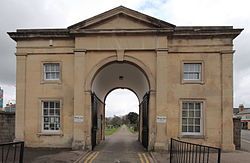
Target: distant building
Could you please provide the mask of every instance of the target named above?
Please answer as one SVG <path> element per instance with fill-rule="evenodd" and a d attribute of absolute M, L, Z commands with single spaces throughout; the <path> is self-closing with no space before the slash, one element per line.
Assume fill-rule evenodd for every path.
<path fill-rule="evenodd" d="M 250 129 L 250 108 L 244 108 L 244 105 L 241 104 L 239 107 L 240 108 L 234 108 L 234 114 L 236 117 L 240 117 L 241 119 L 242 129 Z M 237 109 L 237 113 L 236 111 Z"/>
<path fill-rule="evenodd" d="M 0 86 L 0 110 L 3 110 L 3 90 Z"/>
<path fill-rule="evenodd" d="M 7 106 L 4 108 L 5 113 L 6 112 L 15 112 L 16 108 L 16 104 L 10 103 L 9 103 L 5 105 Z"/>

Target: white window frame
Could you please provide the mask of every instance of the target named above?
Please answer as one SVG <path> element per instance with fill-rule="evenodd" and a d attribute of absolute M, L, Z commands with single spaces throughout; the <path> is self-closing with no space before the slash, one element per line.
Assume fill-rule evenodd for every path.
<path fill-rule="evenodd" d="M 44 63 L 43 64 L 43 72 L 44 76 L 43 74 L 43 80 L 46 81 L 60 81 L 61 77 L 61 64 L 58 62 L 46 62 Z M 58 71 L 54 70 L 56 71 L 49 71 L 47 73 L 46 68 L 46 65 L 58 65 Z M 58 78 L 50 79 L 46 77 L 46 74 L 48 73 L 58 73 Z"/>
<path fill-rule="evenodd" d="M 183 80 L 186 81 L 201 81 L 202 79 L 202 63 L 197 62 L 191 63 L 193 62 L 189 62 L 185 63 L 184 61 L 183 66 Z M 201 66 L 199 67 L 199 71 L 191 71 L 185 70 L 185 65 L 197 65 Z M 193 78 L 195 79 L 189 79 L 185 78 L 185 74 L 193 74 L 191 73 L 195 74 L 196 72 L 199 76 L 199 78 L 197 79 Z"/>
<path fill-rule="evenodd" d="M 41 110 L 42 108 L 41 115 L 41 119 L 42 117 L 41 121 L 42 121 L 41 125 L 41 129 L 42 133 L 61 133 L 62 129 L 62 100 L 56 99 L 51 100 L 53 99 L 49 100 L 41 100 Z M 59 124 L 60 126 L 58 130 L 56 130 L 44 129 L 44 122 L 45 124 L 44 119 L 45 115 L 44 114 L 44 102 L 48 102 L 48 103 L 52 102 L 57 103 L 55 102 L 59 102 L 59 115 L 55 115 L 54 118 L 59 118 Z M 50 115 L 49 114 L 49 109 L 48 110 L 48 115 L 45 116 L 49 117 L 53 117 Z M 57 108 L 54 103 L 54 112 L 55 114 L 55 109 Z M 49 108 L 49 106 L 47 107 Z"/>
<path fill-rule="evenodd" d="M 190 136 L 188 135 L 193 136 L 191 135 L 196 136 L 194 135 L 200 136 L 204 135 L 204 114 L 203 116 L 204 112 L 204 101 L 196 100 L 183 100 L 185 101 L 181 101 L 181 109 L 180 114 L 181 114 L 180 118 L 181 116 L 181 120 L 180 127 L 181 135 L 186 136 Z M 194 132 L 183 132 L 183 125 L 184 127 L 182 120 L 183 122 L 183 104 L 186 103 L 194 103 L 194 107 L 196 103 L 199 103 L 200 105 L 200 132 L 195 132 L 195 119 L 196 117 L 194 116 L 193 119 Z M 187 128 L 188 128 L 188 120 L 186 124 Z M 194 114 L 195 116 L 195 107 L 194 109 Z M 188 119 L 189 117 L 190 116 L 185 117 Z M 189 111 L 187 111 L 188 113 L 189 115 Z M 189 108 L 186 109 L 189 110 Z"/>

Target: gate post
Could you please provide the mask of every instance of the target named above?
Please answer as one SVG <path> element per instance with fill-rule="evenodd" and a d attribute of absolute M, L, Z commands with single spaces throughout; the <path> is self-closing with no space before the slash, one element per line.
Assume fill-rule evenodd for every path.
<path fill-rule="evenodd" d="M 241 147 L 241 118 L 239 117 L 237 118 L 233 118 L 233 130 L 234 128 L 233 133 L 234 131 L 233 135 L 234 133 L 234 144 L 236 149 L 239 150 Z"/>

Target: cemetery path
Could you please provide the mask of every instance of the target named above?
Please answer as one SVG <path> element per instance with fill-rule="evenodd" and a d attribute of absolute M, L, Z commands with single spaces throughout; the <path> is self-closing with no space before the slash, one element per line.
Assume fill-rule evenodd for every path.
<path fill-rule="evenodd" d="M 106 140 L 99 145 L 96 146 L 89 156 L 85 158 L 84 162 L 89 163 L 91 162 L 96 163 L 142 163 L 146 163 L 153 162 L 151 157 L 149 153 L 145 150 L 138 140 L 138 135 L 130 132 L 124 124 L 123 126 L 116 131 L 113 135 L 106 137 Z"/>

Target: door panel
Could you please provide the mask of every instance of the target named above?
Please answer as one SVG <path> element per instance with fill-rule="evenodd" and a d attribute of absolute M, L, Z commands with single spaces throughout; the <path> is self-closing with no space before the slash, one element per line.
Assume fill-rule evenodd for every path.
<path fill-rule="evenodd" d="M 92 151 L 96 145 L 97 128 L 97 114 L 98 100 L 95 94 L 93 93 L 91 96 L 91 100 L 92 108 L 91 106 L 92 114 L 92 124 L 91 133 L 91 137 Z"/>
<path fill-rule="evenodd" d="M 149 128 L 149 117 L 148 112 L 149 114 L 148 110 L 149 102 L 149 93 L 147 93 L 146 95 L 145 93 L 143 100 L 141 104 L 142 108 L 142 142 L 143 146 L 147 149 L 148 148 Z"/>

